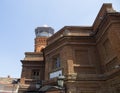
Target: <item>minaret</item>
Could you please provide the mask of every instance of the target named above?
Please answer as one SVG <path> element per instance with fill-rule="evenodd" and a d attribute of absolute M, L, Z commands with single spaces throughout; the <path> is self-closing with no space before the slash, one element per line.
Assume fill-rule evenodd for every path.
<path fill-rule="evenodd" d="M 21 87 L 25 87 L 25 91 L 34 90 L 36 85 L 36 83 L 40 83 L 43 79 L 44 81 L 45 65 L 44 58 L 42 50 L 47 44 L 47 40 L 54 32 L 54 31 L 51 27 L 45 26 L 41 27 L 37 27 L 35 30 L 35 36 L 36 34 L 35 41 L 34 52 L 25 52 L 25 56 L 23 60 L 21 60 L 22 64 L 22 69 L 20 83 L 20 84 L 24 85 Z M 21 93 L 23 93 L 22 91 Z"/>
<path fill-rule="evenodd" d="M 47 41 L 46 40 L 54 33 L 54 29 L 50 27 L 46 26 L 42 26 L 44 27 L 37 27 L 35 30 L 35 36 L 36 34 L 35 43 L 34 52 L 41 52 L 42 49 L 45 48 L 46 44 L 47 46 Z"/>

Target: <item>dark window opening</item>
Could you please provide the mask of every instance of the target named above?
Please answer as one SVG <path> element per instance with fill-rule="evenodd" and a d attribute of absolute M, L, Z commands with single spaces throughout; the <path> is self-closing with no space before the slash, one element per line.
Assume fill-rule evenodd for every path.
<path fill-rule="evenodd" d="M 38 70 L 32 70 L 32 79 L 40 79 L 40 70 L 36 69 Z"/>
<path fill-rule="evenodd" d="M 60 61 L 61 63 L 60 58 L 58 55 L 57 57 L 53 58 L 53 68 L 55 69 L 60 67 L 61 66 Z"/>

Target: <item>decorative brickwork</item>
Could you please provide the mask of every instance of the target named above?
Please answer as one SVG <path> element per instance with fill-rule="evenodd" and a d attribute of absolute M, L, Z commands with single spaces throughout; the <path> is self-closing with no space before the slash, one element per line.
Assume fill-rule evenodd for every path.
<path fill-rule="evenodd" d="M 66 26 L 64 27 L 56 33 L 49 38 L 45 36 L 49 36 L 47 28 L 42 27 L 38 27 L 35 31 L 36 35 L 35 42 L 35 48 L 33 53 L 29 52 L 25 53 L 25 58 L 21 61 L 23 65 L 21 79 L 22 84 L 29 85 L 28 89 L 34 86 L 35 88 L 35 80 L 39 79 L 40 80 L 44 80 L 41 90 L 42 88 L 45 92 L 45 87 L 47 92 L 48 93 L 58 93 L 61 91 L 57 89 L 53 89 L 47 90 L 48 86 L 57 86 L 57 77 L 61 74 L 65 76 L 65 85 L 64 83 L 65 90 L 63 90 L 67 93 L 120 93 L 120 13 L 115 11 L 112 7 L 112 4 L 103 4 L 103 5 L 94 22 L 92 26 L 91 27 L 73 26 Z M 50 29 L 50 33 L 52 33 L 53 29 L 49 27 L 48 29 Z M 34 79 L 30 76 L 33 75 L 38 78 Z M 40 51 L 44 48 L 45 48 L 42 52 Z"/>
<path fill-rule="evenodd" d="M 46 47 L 47 43 L 46 39 L 47 41 L 47 37 L 37 37 L 39 38 L 35 38 L 35 52 L 41 52 L 43 48 L 44 49 Z"/>
<path fill-rule="evenodd" d="M 22 93 L 26 91 L 35 91 L 36 89 L 36 84 L 43 81 L 44 80 L 45 68 L 45 64 L 43 54 L 43 50 L 46 46 L 47 45 L 47 41 L 46 41 L 51 33 L 52 35 L 54 31 L 51 27 L 37 27 L 35 30 L 36 37 L 35 39 L 35 43 L 34 52 L 25 52 L 25 57 L 22 61 L 21 59 L 22 65 L 21 81 L 20 93 Z"/>
<path fill-rule="evenodd" d="M 46 41 L 48 41 L 48 45 L 45 49 L 45 56 L 46 62 L 45 67 L 45 80 L 49 81 L 51 80 L 49 77 L 50 73 L 60 70 L 62 70 L 62 74 L 66 76 L 65 84 L 67 93 L 119 93 L 120 91 L 120 83 L 116 83 L 119 82 L 120 74 L 120 42 L 120 35 L 120 13 L 117 12 L 113 9 L 111 4 L 103 4 L 103 5 L 92 27 L 71 26 L 66 26 L 56 33 L 51 37 Z M 60 67 L 55 69 L 51 67 L 54 63 L 51 59 L 52 59 L 54 55 L 60 55 L 61 66 Z"/>

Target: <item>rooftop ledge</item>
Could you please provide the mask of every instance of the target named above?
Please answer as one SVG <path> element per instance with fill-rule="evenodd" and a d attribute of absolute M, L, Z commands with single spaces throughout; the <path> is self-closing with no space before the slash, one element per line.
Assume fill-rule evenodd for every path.
<path fill-rule="evenodd" d="M 52 36 L 49 38 L 48 39 L 48 44 L 49 44 L 55 41 L 64 36 L 92 36 L 93 34 L 92 27 L 76 26 L 66 26 L 64 27 Z"/>

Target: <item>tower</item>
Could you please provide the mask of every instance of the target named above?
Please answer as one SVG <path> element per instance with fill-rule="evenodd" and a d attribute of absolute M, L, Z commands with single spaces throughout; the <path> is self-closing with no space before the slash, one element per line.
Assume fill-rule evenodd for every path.
<path fill-rule="evenodd" d="M 35 30 L 35 36 L 36 34 L 35 43 L 35 47 L 34 51 L 37 52 L 41 52 L 42 49 L 45 48 L 46 44 L 47 45 L 46 39 L 47 41 L 47 38 L 51 36 L 54 32 L 54 31 L 51 27 L 47 27 L 46 26 L 42 27 L 37 27 Z"/>
<path fill-rule="evenodd" d="M 25 52 L 25 57 L 22 61 L 21 59 L 22 65 L 21 80 L 21 82 L 23 89 L 21 89 L 22 91 L 25 90 L 23 91 L 35 90 L 36 83 L 38 83 L 42 81 L 43 79 L 44 81 L 45 65 L 43 55 L 42 49 L 46 47 L 47 43 L 47 39 L 54 33 L 54 30 L 50 27 L 42 26 L 44 27 L 37 27 L 35 30 L 35 36 L 36 34 L 34 45 L 34 52 Z"/>

